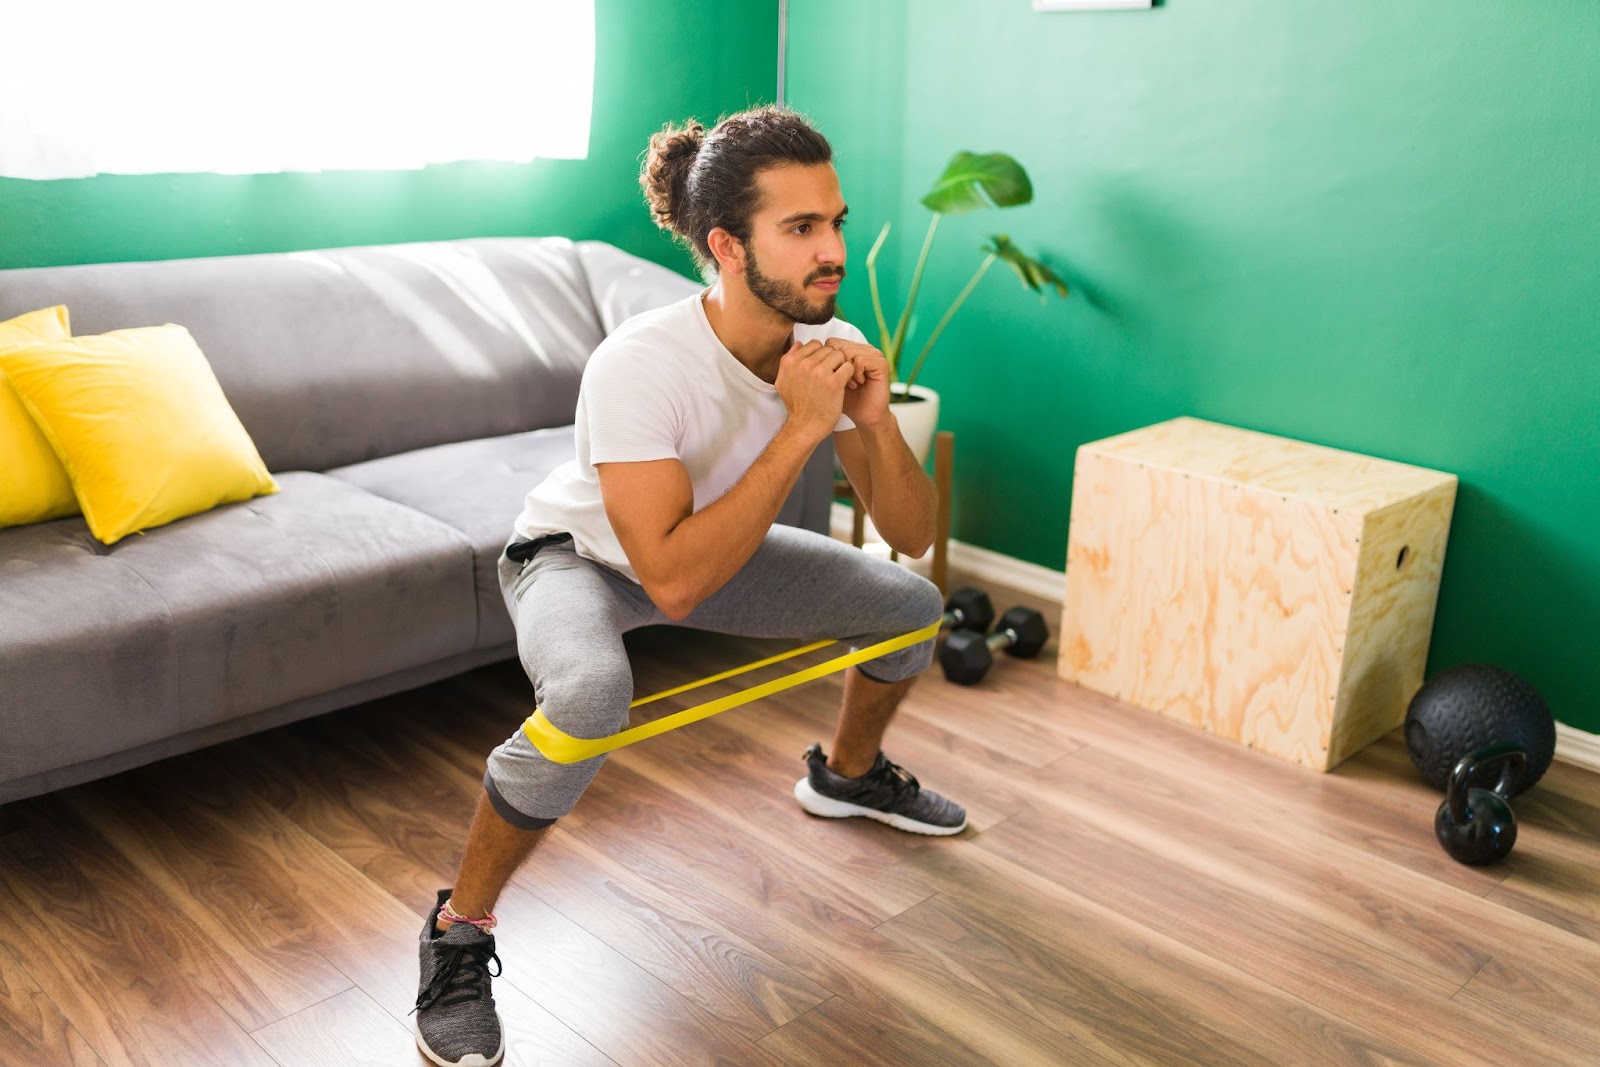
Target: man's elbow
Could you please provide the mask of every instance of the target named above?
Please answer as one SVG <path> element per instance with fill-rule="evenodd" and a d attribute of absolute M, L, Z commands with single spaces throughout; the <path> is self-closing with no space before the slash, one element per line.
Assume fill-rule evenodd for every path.
<path fill-rule="evenodd" d="M 657 608 L 670 621 L 677 622 L 687 617 L 697 607 L 697 602 L 689 592 L 669 582 L 645 582 L 644 587 L 646 593 Z"/>
<path fill-rule="evenodd" d="M 920 559 L 931 549 L 934 539 L 930 536 L 925 539 L 920 539 L 914 542 L 908 542 L 891 546 L 897 553 L 911 559 Z"/>
<path fill-rule="evenodd" d="M 920 559 L 930 550 L 936 537 L 935 524 L 931 522 L 912 532 L 909 536 L 904 534 L 898 539 L 901 543 L 890 545 L 901 555 L 914 559 Z"/>
<path fill-rule="evenodd" d="M 695 605 L 687 601 L 662 603 L 658 601 L 657 606 L 668 620 L 675 623 L 680 622 L 693 612 Z"/>

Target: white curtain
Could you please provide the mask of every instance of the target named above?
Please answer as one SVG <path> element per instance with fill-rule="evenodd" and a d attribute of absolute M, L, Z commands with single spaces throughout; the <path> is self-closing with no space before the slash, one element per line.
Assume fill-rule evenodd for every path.
<path fill-rule="evenodd" d="M 340 169 L 405 169 L 461 160 L 529 161 L 535 158 L 582 158 L 587 154 L 594 69 L 594 0 L 430 0 L 420 4 L 367 0 L 0 0 L 0 176 L 51 179 L 114 173 L 212 172 L 233 174 Z"/>

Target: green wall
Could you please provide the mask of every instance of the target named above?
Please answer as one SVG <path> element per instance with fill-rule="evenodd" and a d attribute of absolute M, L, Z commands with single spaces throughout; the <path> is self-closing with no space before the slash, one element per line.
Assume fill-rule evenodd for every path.
<path fill-rule="evenodd" d="M 774 98 L 777 43 L 777 0 L 713 0 L 694 3 L 644 4 L 596 0 L 596 78 L 590 152 L 582 161 L 537 161 L 528 165 L 478 163 L 434 166 L 415 171 L 296 173 L 251 176 L 189 175 L 110 176 L 42 182 L 0 178 L 0 268 L 246 253 L 492 235 L 546 234 L 602 239 L 692 273 L 692 260 L 659 234 L 649 217 L 637 184 L 639 157 L 650 135 L 665 122 L 696 114 L 704 120 Z"/>
<path fill-rule="evenodd" d="M 1333 5 L 1260 0 L 1171 0 L 1154 11 L 1038 14 L 1024 0 L 792 0 L 788 100 L 814 117 L 834 142 L 852 216 L 852 274 L 841 300 L 858 324 L 871 320 L 862 260 L 883 218 L 897 223 L 890 278 L 905 283 L 928 219 L 916 202 L 955 149 L 1010 151 L 1028 167 L 1037 191 L 1031 206 L 945 220 L 924 289 L 925 330 L 977 264 L 976 246 L 988 232 L 1008 232 L 1076 284 L 1072 299 L 1043 305 L 996 268 L 942 338 L 924 377 L 944 394 L 944 425 L 957 433 L 956 537 L 1057 569 L 1064 565 L 1073 453 L 1080 443 L 1185 414 L 1452 472 L 1461 479 L 1429 672 L 1466 660 L 1499 663 L 1532 679 L 1566 723 L 1600 732 L 1594 643 L 1600 636 L 1600 115 L 1600 6 L 1589 0 L 1347 0 Z"/>

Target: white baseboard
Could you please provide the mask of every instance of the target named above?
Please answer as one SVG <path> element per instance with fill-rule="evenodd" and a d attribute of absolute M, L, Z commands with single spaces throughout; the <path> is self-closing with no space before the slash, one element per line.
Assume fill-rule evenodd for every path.
<path fill-rule="evenodd" d="M 1065 573 L 951 539 L 949 550 L 949 564 L 951 568 L 978 579 L 1059 603 L 1063 600 L 1065 591 Z M 1600 772 L 1600 734 L 1588 733 L 1558 722 L 1555 758 L 1569 764 Z M 851 510 L 846 504 L 834 503 L 831 517 L 832 534 L 848 541 L 851 531 Z M 905 561 L 911 569 L 926 574 L 931 562 L 931 553 L 921 559 Z M 869 522 L 867 528 L 868 544 L 887 555 L 887 549 L 877 537 Z"/>
<path fill-rule="evenodd" d="M 1556 726 L 1557 737 L 1556 742 L 1555 759 L 1600 773 L 1600 735 L 1582 731 L 1558 722 Z"/>

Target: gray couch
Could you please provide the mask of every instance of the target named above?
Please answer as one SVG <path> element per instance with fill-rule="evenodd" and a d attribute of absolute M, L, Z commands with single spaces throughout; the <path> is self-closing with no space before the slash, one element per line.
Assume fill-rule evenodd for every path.
<path fill-rule="evenodd" d="M 602 338 L 627 316 L 692 293 L 697 283 L 605 244 L 549 238 L 492 238 L 291 253 L 0 271 L 0 319 L 58 303 L 68 304 L 75 335 L 175 321 L 190 328 L 282 492 L 213 510 L 106 546 L 93 539 L 81 517 L 0 530 L 0 802 L 45 792 L 171 755 L 419 685 L 514 654 L 513 631 L 496 583 L 495 565 L 528 489 L 574 452 L 573 419 L 582 366 Z M 787 505 L 780 521 L 826 532 L 832 484 L 831 447 L 823 445 Z"/>

